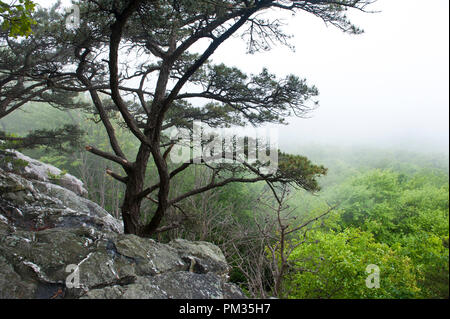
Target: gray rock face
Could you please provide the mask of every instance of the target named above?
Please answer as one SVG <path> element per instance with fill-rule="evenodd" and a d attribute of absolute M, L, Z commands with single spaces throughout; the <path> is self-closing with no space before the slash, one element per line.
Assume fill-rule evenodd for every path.
<path fill-rule="evenodd" d="M 10 172 L 20 173 L 24 177 L 26 178 L 43 182 L 50 182 L 55 183 L 75 193 L 80 196 L 86 196 L 88 191 L 84 188 L 84 184 L 80 180 L 69 174 L 65 174 L 59 169 L 51 165 L 40 162 L 24 155 L 16 151 L 11 151 L 7 153 L 10 158 L 8 165 L 3 165 L 3 169 Z M 16 162 L 24 162 L 28 164 L 25 166 L 17 165 Z M 3 158 L 6 156 L 3 153 Z M 0 157 L 2 157 L 1 153 Z"/>
<path fill-rule="evenodd" d="M 122 224 L 97 205 L 69 190 L 39 177 L 33 178 L 22 170 L 15 172 L 10 166 L 7 171 L 0 164 L 0 298 L 26 298 L 55 299 L 66 298 L 101 299 L 107 298 L 124 299 L 201 298 L 246 298 L 241 290 L 236 286 L 227 282 L 229 268 L 223 255 L 219 248 L 209 243 L 178 240 L 165 244 L 131 235 L 123 235 Z M 81 185 L 77 182 L 73 185 Z"/>
<path fill-rule="evenodd" d="M 115 219 L 98 205 L 84 198 L 80 197 L 71 191 L 60 186 L 45 182 L 27 179 L 20 175 L 5 171 L 0 168 L 0 205 L 1 209 L 0 214 L 0 220 L 6 221 L 10 227 L 31 231 L 39 231 L 52 228 L 61 227 L 67 228 L 80 226 L 98 229 L 104 231 L 121 232 L 123 227 L 121 223 Z"/>

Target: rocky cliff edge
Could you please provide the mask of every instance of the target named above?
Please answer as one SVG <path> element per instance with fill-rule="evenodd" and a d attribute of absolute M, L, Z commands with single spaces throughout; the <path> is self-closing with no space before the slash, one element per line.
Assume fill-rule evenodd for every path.
<path fill-rule="evenodd" d="M 190 242 L 181 239 L 165 244 L 131 235 L 123 235 L 122 224 L 99 206 L 85 198 L 86 192 L 81 181 L 70 175 L 64 174 L 57 168 L 29 158 L 18 152 L 0 151 L 0 298 L 55 299 L 73 298 L 102 299 L 238 299 L 246 297 L 238 287 L 228 282 L 229 267 L 221 250 L 215 245 L 205 242 Z"/>

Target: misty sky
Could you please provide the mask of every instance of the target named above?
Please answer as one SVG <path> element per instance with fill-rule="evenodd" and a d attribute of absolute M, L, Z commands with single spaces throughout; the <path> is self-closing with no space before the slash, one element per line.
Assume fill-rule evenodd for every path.
<path fill-rule="evenodd" d="M 295 53 L 286 48 L 280 48 L 267 53 L 244 57 L 245 46 L 237 39 L 222 47 L 216 54 L 215 61 L 222 61 L 256 74 L 263 64 L 280 76 L 293 73 L 305 78 L 320 89 L 320 108 L 313 112 L 310 119 L 292 119 L 290 127 L 281 129 L 281 135 L 290 142 L 352 143 L 361 144 L 373 143 L 414 148 L 433 145 L 440 146 L 441 150 L 448 151 L 449 126 L 449 64 L 449 14 L 449 0 L 420 1 L 416 0 L 379 0 L 373 8 L 382 12 L 373 14 L 364 14 L 355 12 L 348 14 L 354 22 L 365 30 L 365 34 L 356 36 L 344 34 L 333 27 L 326 27 L 322 21 L 308 14 L 303 14 L 289 20 L 286 30 L 294 35 Z"/>
<path fill-rule="evenodd" d="M 365 30 L 365 34 L 356 36 L 345 34 L 331 26 L 327 27 L 321 20 L 309 14 L 300 14 L 294 17 L 286 15 L 286 31 L 294 36 L 295 52 L 283 47 L 276 48 L 269 52 L 252 55 L 245 55 L 245 44 L 238 38 L 227 41 L 215 54 L 213 61 L 223 62 L 230 66 L 236 66 L 249 73 L 259 73 L 264 65 L 277 75 L 284 76 L 290 73 L 306 78 L 320 90 L 320 108 L 313 112 L 310 119 L 292 119 L 289 126 L 281 128 L 280 132 L 284 143 L 315 143 L 340 144 L 400 146 L 413 149 L 436 147 L 441 151 L 448 152 L 449 127 L 449 41 L 449 0 L 430 0 L 425 3 L 419 0 L 379 0 L 371 9 L 382 12 L 371 14 L 356 12 L 349 12 L 352 21 Z M 37 1 L 46 4 L 50 1 Z"/>

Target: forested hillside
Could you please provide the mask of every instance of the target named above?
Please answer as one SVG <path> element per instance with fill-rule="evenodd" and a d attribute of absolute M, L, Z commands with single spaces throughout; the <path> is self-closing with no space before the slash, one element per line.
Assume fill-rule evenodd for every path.
<path fill-rule="evenodd" d="M 449 298 L 449 165 L 448 150 L 429 154 L 379 148 L 346 148 L 320 144 L 291 146 L 283 151 L 298 155 L 305 155 L 316 164 L 325 165 L 328 174 L 318 180 L 322 191 L 311 193 L 290 187 L 283 187 L 278 190 L 280 195 L 275 199 L 266 183 L 244 184 L 232 184 L 191 197 L 180 203 L 178 209 L 170 209 L 165 224 L 179 223 L 180 227 L 154 236 L 164 242 L 177 238 L 214 242 L 220 246 L 233 267 L 232 281 L 239 284 L 251 297 L 308 298 Z M 75 111 L 60 111 L 48 105 L 34 103 L 2 119 L 0 125 L 3 131 L 22 136 L 34 130 L 59 128 L 64 124 L 77 125 L 85 134 L 77 144 L 66 143 L 56 149 L 51 147 L 39 147 L 22 151 L 29 156 L 54 165 L 81 179 L 89 192 L 89 197 L 117 218 L 121 218 L 120 209 L 124 194 L 124 186 L 106 173 L 116 166 L 83 150 L 87 144 L 106 150 L 110 147 L 106 133 L 97 116 Z M 196 185 L 203 185 L 211 177 L 205 168 L 193 166 L 178 176 L 171 190 L 172 195 L 182 194 Z M 118 119 L 114 124 L 117 136 L 127 155 L 135 156 L 138 145 L 135 138 Z M 379 266 L 379 289 L 367 288 L 366 281 L 370 273 L 366 272 L 368 265 Z M 10 141 L 2 147 L 21 147 L 18 142 Z M 152 212 L 152 202 L 147 202 L 144 211 Z M 152 175 L 147 182 L 156 181 Z"/>

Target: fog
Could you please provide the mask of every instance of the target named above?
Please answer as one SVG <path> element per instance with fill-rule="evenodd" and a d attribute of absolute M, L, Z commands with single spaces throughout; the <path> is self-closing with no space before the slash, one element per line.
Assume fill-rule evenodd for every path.
<path fill-rule="evenodd" d="M 217 63 L 223 62 L 230 66 L 236 66 L 249 73 L 259 73 L 264 66 L 281 77 L 291 73 L 307 79 L 309 83 L 318 86 L 320 105 L 307 119 L 291 118 L 288 126 L 279 127 L 282 145 L 327 144 L 345 146 L 370 146 L 444 152 L 448 154 L 449 132 L 449 12 L 449 2 L 445 0 L 422 1 L 418 0 L 378 0 L 371 9 L 379 12 L 370 14 L 353 11 L 348 14 L 352 21 L 366 31 L 361 35 L 347 35 L 331 26 L 327 26 L 319 19 L 309 14 L 300 14 L 294 17 L 288 14 L 283 15 L 287 25 L 285 30 L 294 36 L 292 42 L 296 48 L 295 53 L 286 47 L 277 47 L 268 52 L 251 55 L 245 53 L 246 49 L 245 43 L 239 38 L 231 39 L 218 49 L 213 59 Z M 49 1 L 37 1 L 48 6 Z"/>
<path fill-rule="evenodd" d="M 306 78 L 320 90 L 320 107 L 312 113 L 308 119 L 291 119 L 289 127 L 280 127 L 281 145 L 291 144 L 318 143 L 345 145 L 368 145 L 448 152 L 449 132 L 449 72 L 449 24 L 449 1 L 437 0 L 426 2 L 415 0 L 379 0 L 372 9 L 381 12 L 370 14 L 349 11 L 352 20 L 366 31 L 363 35 L 347 35 L 332 27 L 328 27 L 320 20 L 307 14 L 287 18 L 287 32 L 294 35 L 295 53 L 286 48 L 277 48 L 267 53 L 245 56 L 245 46 L 240 39 L 233 39 L 218 51 L 214 60 L 237 66 L 250 73 L 257 73 L 263 65 L 280 76 L 293 73 Z"/>

